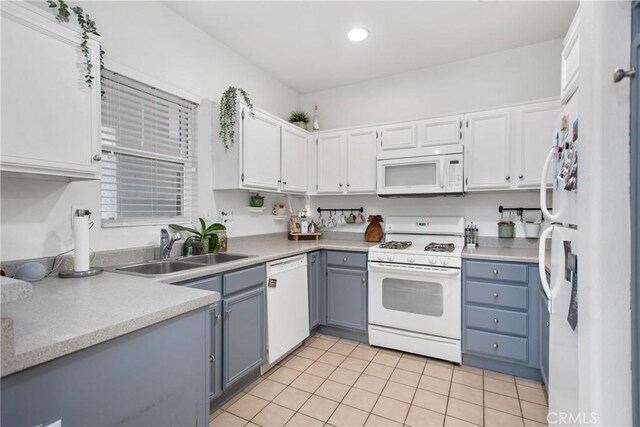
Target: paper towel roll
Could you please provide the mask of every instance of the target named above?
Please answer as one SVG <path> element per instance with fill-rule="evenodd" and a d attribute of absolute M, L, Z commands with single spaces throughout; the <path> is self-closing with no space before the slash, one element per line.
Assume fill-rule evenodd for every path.
<path fill-rule="evenodd" d="M 78 272 L 89 270 L 90 266 L 89 232 L 89 223 L 88 216 L 74 216 L 73 219 L 74 253 L 74 271 Z"/>

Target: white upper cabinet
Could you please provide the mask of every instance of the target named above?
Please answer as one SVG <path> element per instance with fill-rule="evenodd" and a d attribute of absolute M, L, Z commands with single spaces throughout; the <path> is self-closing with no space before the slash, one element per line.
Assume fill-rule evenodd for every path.
<path fill-rule="evenodd" d="M 317 156 L 317 191 L 319 194 L 334 193 L 338 193 L 342 192 L 345 186 L 343 180 L 343 169 L 342 162 L 344 149 L 342 144 L 345 140 L 345 133 L 341 132 L 331 133 L 318 135 L 316 140 Z"/>
<path fill-rule="evenodd" d="M 213 145 L 213 190 L 239 189 L 256 190 L 291 193 L 307 193 L 308 159 L 307 139 L 308 133 L 281 119 L 255 108 L 253 118 L 248 107 L 241 103 L 238 108 L 234 140 L 228 149 L 218 140 Z"/>
<path fill-rule="evenodd" d="M 465 133 L 464 137 L 465 153 L 464 161 L 466 173 L 466 190 L 509 189 L 511 180 L 510 171 L 511 109 L 498 109 L 468 114 L 464 115 L 465 123 Z"/>
<path fill-rule="evenodd" d="M 243 127 L 243 174 L 242 178 L 243 186 L 252 189 L 278 190 L 280 186 L 280 135 L 281 123 L 268 115 L 256 110 L 252 117 L 243 106 L 241 114 L 244 114 Z"/>
<path fill-rule="evenodd" d="M 562 104 L 567 103 L 578 87 L 579 63 L 579 15 L 577 12 L 563 41 L 563 46 L 561 64 L 561 89 L 560 100 Z"/>
<path fill-rule="evenodd" d="M 305 193 L 307 190 L 307 136 L 306 132 L 296 130 L 293 126 L 282 126 L 281 137 L 281 165 L 282 169 L 281 174 L 282 191 L 296 193 Z"/>
<path fill-rule="evenodd" d="M 515 181 L 512 177 L 514 188 L 522 189 L 531 188 L 539 188 L 542 168 L 545 159 L 552 145 L 556 122 L 560 113 L 560 107 L 558 101 L 548 101 L 521 106 L 514 109 L 514 134 L 512 151 L 515 156 L 513 160 Z M 547 184 L 551 185 L 552 179 L 549 175 Z"/>
<path fill-rule="evenodd" d="M 377 134 L 378 132 L 376 128 L 365 128 L 352 130 L 346 133 L 346 143 L 347 147 L 346 164 L 347 176 L 346 191 L 349 193 L 376 193 L 376 156 Z"/>
<path fill-rule="evenodd" d="M 416 126 L 416 122 L 406 122 L 382 126 L 380 129 L 380 139 L 378 153 L 378 159 L 401 157 L 411 155 L 411 150 L 417 148 Z"/>
<path fill-rule="evenodd" d="M 52 14 L 21 2 L 2 2 L 1 42 L 2 60 L 1 107 L 2 111 L 0 168 L 3 172 L 15 172 L 74 180 L 100 178 L 100 112 L 99 39 L 92 37 L 88 40 L 89 53 L 93 64 L 93 84 L 90 89 L 84 81 L 84 59 L 80 50 L 81 36 L 73 27 L 57 23 Z"/>
<path fill-rule="evenodd" d="M 417 123 L 418 131 L 418 146 L 422 149 L 420 155 L 435 155 L 451 153 L 457 153 L 462 151 L 462 142 L 463 134 L 462 129 L 463 115 L 452 116 L 423 120 Z"/>

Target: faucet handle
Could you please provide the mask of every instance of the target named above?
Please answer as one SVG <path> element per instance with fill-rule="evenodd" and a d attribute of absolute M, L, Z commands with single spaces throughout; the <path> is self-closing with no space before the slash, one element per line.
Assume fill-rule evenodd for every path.
<path fill-rule="evenodd" d="M 169 234 L 167 229 L 166 228 L 162 228 L 161 231 L 161 240 L 169 239 Z"/>
<path fill-rule="evenodd" d="M 182 235 L 179 233 L 177 232 L 172 235 L 171 236 L 171 240 L 176 241 L 178 241 L 182 239 Z"/>

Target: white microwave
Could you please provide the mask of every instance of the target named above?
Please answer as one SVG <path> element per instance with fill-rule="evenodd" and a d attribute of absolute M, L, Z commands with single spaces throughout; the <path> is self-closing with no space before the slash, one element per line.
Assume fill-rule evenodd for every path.
<path fill-rule="evenodd" d="M 463 153 L 381 160 L 377 160 L 377 194 L 381 196 L 406 196 L 411 195 L 415 196 L 442 195 L 447 194 L 458 195 L 463 194 Z"/>

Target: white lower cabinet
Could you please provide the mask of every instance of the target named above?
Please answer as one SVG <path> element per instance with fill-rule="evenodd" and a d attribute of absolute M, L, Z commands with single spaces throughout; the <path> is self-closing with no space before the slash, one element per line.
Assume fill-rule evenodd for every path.
<path fill-rule="evenodd" d="M 80 49 L 81 35 L 70 26 L 56 22 L 53 13 L 39 9 L 22 2 L 2 2 L 1 46 L 2 54 L 2 95 L 1 100 L 2 118 L 1 129 L 2 151 L 0 158 L 0 168 L 3 172 L 14 172 L 69 179 L 100 179 L 100 111 L 99 38 L 90 37 L 87 44 L 93 65 L 92 74 L 94 78 L 92 87 L 88 87 L 84 80 L 84 59 Z"/>
<path fill-rule="evenodd" d="M 342 132 L 335 132 L 318 135 L 316 139 L 317 155 L 317 194 L 376 194 L 376 149 L 379 132 L 376 128 L 361 128 Z"/>

